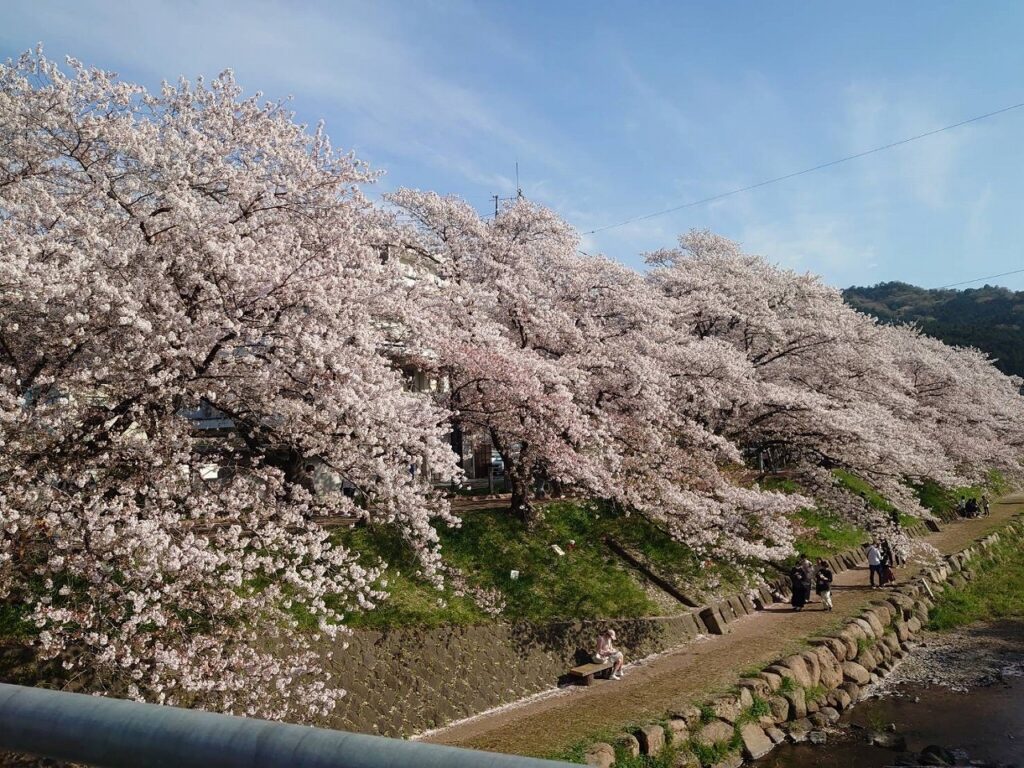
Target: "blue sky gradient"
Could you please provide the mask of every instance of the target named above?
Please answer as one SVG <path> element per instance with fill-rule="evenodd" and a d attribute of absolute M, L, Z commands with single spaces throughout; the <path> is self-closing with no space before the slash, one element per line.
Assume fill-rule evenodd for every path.
<path fill-rule="evenodd" d="M 0 58 L 15 56 L 41 41 L 50 57 L 71 55 L 148 85 L 233 68 L 244 87 L 276 98 L 292 95 L 300 120 L 325 119 L 332 141 L 386 172 L 372 195 L 403 185 L 460 196 L 482 212 L 494 209 L 490 195 L 514 195 L 516 160 L 524 194 L 551 207 L 584 231 L 798 170 L 1024 101 L 1024 4 L 1017 2 L 710 3 L 382 1 L 353 3 L 35 1 L 0 8 Z M 584 237 L 583 248 L 641 267 L 643 251 L 673 245 L 676 235 L 693 227 L 710 227 L 783 266 L 819 273 L 837 287 L 896 279 L 933 287 L 1024 267 L 1024 113 L 1022 109 L 869 157 L 718 201 Z M 1024 274 L 989 281 L 1024 290 Z"/>

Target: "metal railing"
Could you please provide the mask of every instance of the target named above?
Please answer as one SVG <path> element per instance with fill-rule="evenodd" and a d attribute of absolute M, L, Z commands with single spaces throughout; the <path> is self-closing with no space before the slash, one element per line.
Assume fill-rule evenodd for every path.
<path fill-rule="evenodd" d="M 413 767 L 443 768 L 567 768 L 566 763 L 357 734 L 67 692 L 0 684 L 0 749 L 110 768 L 397 768 Z"/>

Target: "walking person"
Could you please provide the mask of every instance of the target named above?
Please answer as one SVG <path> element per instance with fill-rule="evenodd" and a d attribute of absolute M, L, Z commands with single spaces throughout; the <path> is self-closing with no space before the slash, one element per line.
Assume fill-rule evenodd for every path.
<path fill-rule="evenodd" d="M 616 638 L 616 632 L 612 629 L 607 629 L 598 636 L 596 651 L 594 658 L 595 663 L 602 663 L 606 661 L 613 661 L 613 666 L 611 676 L 611 680 L 620 680 L 622 676 L 621 671 L 624 664 L 624 654 L 613 645 Z"/>
<path fill-rule="evenodd" d="M 966 516 L 970 518 L 975 518 L 979 516 L 979 508 L 977 498 L 972 497 L 967 500 L 965 508 Z"/>
<path fill-rule="evenodd" d="M 988 516 L 990 509 L 990 503 L 987 495 L 982 495 L 981 500 L 981 514 L 984 516 Z"/>
<path fill-rule="evenodd" d="M 866 551 L 869 570 L 869 584 L 872 589 L 879 588 L 876 584 L 876 578 L 881 582 L 881 576 L 882 556 L 876 542 L 872 541 L 868 546 Z"/>
<path fill-rule="evenodd" d="M 814 581 L 815 566 L 806 556 L 802 556 L 799 565 L 802 574 L 801 585 L 804 592 L 804 597 L 805 603 L 810 603 L 812 600 Z"/>
<path fill-rule="evenodd" d="M 895 562 L 895 558 L 893 550 L 888 540 L 883 540 L 882 547 L 882 556 L 880 576 L 879 582 L 881 587 L 895 583 L 895 575 L 893 569 Z"/>
<path fill-rule="evenodd" d="M 823 605 L 823 610 L 832 611 L 833 607 L 831 592 L 831 587 L 834 576 L 833 572 L 826 560 L 821 559 L 818 564 L 815 576 L 816 590 L 822 601 Z"/>
<path fill-rule="evenodd" d="M 807 596 L 804 587 L 804 572 L 799 563 L 794 565 L 790 572 L 791 588 L 791 604 L 794 610 L 798 611 L 802 610 L 807 601 Z"/>

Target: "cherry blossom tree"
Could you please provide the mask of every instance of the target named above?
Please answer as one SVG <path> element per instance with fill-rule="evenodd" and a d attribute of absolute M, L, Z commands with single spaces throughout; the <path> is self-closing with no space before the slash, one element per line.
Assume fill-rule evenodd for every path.
<path fill-rule="evenodd" d="M 895 364 L 903 375 L 914 398 L 914 419 L 936 444 L 940 446 L 959 475 L 976 482 L 984 479 L 986 470 L 997 469 L 1015 475 L 1021 471 L 1021 457 L 1024 452 L 1024 399 L 1021 395 L 1022 378 L 1002 374 L 985 354 L 977 350 L 947 345 L 908 326 L 885 327 L 886 344 L 893 350 Z"/>
<path fill-rule="evenodd" d="M 697 548 L 725 556 L 764 557 L 787 550 L 792 536 L 783 514 L 806 500 L 741 488 L 727 478 L 722 468 L 740 463 L 740 453 L 730 441 L 706 429 L 707 414 L 723 406 L 731 392 L 748 387 L 751 368 L 745 358 L 720 340 L 676 332 L 661 296 L 641 275 L 609 260 L 579 254 L 575 233 L 551 212 L 520 199 L 486 222 L 463 202 L 406 189 L 388 197 L 415 225 L 401 234 L 406 247 L 429 257 L 438 280 L 422 280 L 417 300 L 431 319 L 418 338 L 425 347 L 419 361 L 450 382 L 443 396 L 463 428 L 485 431 L 502 454 L 513 486 L 513 509 L 529 522 L 537 514 L 530 499 L 532 479 L 542 477 L 584 494 L 607 499 L 664 524 L 674 535 Z"/>
<path fill-rule="evenodd" d="M 812 500 L 764 491 L 751 481 L 750 466 L 785 467 L 822 506 L 871 527 L 892 521 L 835 482 L 837 468 L 859 474 L 903 513 L 926 515 L 907 484 L 927 477 L 948 485 L 978 479 L 992 466 L 1019 473 L 1024 436 L 1022 381 L 1001 375 L 980 352 L 948 347 L 907 327 L 888 328 L 853 310 L 817 278 L 776 268 L 707 231 L 684 234 L 678 248 L 651 254 L 648 274 L 578 252 L 578 234 L 552 211 L 520 199 L 486 221 L 458 199 L 403 189 L 375 208 L 358 191 L 374 176 L 354 158 L 334 151 L 323 131 L 298 126 L 284 105 L 244 97 L 228 71 L 210 82 L 166 84 L 156 94 L 70 60 L 65 70 L 36 52 L 0 68 L 0 595 L 21 608 L 27 640 L 41 657 L 61 663 L 64 684 L 143 699 L 275 717 L 316 718 L 343 694 L 319 677 L 318 638 L 338 636 L 349 610 L 370 608 L 381 598 L 381 564 L 365 564 L 328 535 L 332 518 L 355 518 L 396 526 L 415 549 L 425 578 L 473 593 L 468 581 L 442 563 L 435 525 L 457 523 L 432 481 L 460 479 L 447 434 L 454 429 L 485 435 L 504 457 L 516 514 L 535 522 L 534 488 L 543 481 L 641 513 L 696 550 L 736 560 L 774 560 L 792 551 L 791 513 Z M 412 367 L 435 378 L 436 392 L 414 392 L 400 371 Z M 188 414 L 198 408 L 218 417 L 222 432 L 200 429 Z M 410 273 L 391 247 L 428 265 Z M 496 612 L 500 596 L 479 594 Z"/>
<path fill-rule="evenodd" d="M 332 149 L 322 129 L 308 133 L 282 105 L 244 97 L 229 71 L 209 82 L 165 84 L 158 94 L 69 60 L 69 74 L 37 52 L 0 67 L 0 549 L 0 595 L 21 607 L 38 653 L 61 662 L 70 685 L 142 699 L 274 717 L 313 717 L 329 709 L 340 694 L 320 676 L 314 635 L 294 631 L 300 615 L 334 637 L 348 609 L 373 605 L 378 572 L 335 543 L 319 519 L 353 515 L 396 525 L 419 551 L 426 574 L 438 573 L 435 520 L 452 521 L 444 500 L 432 489 L 428 472 L 451 477 L 455 466 L 444 436 L 447 416 L 424 396 L 409 392 L 387 353 L 390 336 L 407 321 L 401 272 L 378 257 L 380 219 L 357 190 L 373 177 L 359 162 Z M 202 404 L 234 423 L 229 438 L 200 434 L 182 414 Z M 353 492 L 313 492 L 311 468 L 325 468 Z"/>
<path fill-rule="evenodd" d="M 735 243 L 701 230 L 682 236 L 679 248 L 650 254 L 650 279 L 670 302 L 678 329 L 729 342 L 746 356 L 755 371 L 756 385 L 716 414 L 713 429 L 742 445 L 749 456 L 799 472 L 809 493 L 828 500 L 862 524 L 880 526 L 882 516 L 854 497 L 839 499 L 833 477 L 820 469 L 844 468 L 862 476 L 904 513 L 927 516 L 906 483 L 930 477 L 950 486 L 964 481 L 998 458 L 1008 467 L 1019 442 L 1011 427 L 1023 401 L 1014 394 L 1016 385 L 975 354 L 953 349 L 904 329 L 889 329 L 844 304 L 839 293 L 814 277 L 776 268 L 757 257 L 744 254 Z M 971 381 L 986 392 L 986 408 L 970 410 L 953 386 L 955 359 L 962 368 L 961 382 Z M 953 434 L 970 416 L 987 427 L 976 430 L 978 437 L 995 443 L 987 451 Z"/>
<path fill-rule="evenodd" d="M 420 280 L 413 293 L 425 321 L 411 340 L 409 354 L 419 350 L 417 364 L 441 377 L 448 383 L 443 394 L 460 430 L 484 432 L 503 457 L 512 492 L 512 508 L 527 521 L 533 520 L 532 489 L 539 469 L 555 480 L 570 480 L 585 472 L 577 448 L 589 440 L 587 421 L 572 396 L 576 371 L 546 351 L 566 325 L 562 310 L 536 291 L 547 270 L 555 270 L 559 256 L 574 251 L 575 237 L 568 226 L 549 213 L 523 203 L 508 208 L 492 222 L 485 222 L 462 201 L 405 189 L 387 197 L 415 226 L 396 233 L 403 247 L 426 255 L 434 263 L 433 280 Z"/>

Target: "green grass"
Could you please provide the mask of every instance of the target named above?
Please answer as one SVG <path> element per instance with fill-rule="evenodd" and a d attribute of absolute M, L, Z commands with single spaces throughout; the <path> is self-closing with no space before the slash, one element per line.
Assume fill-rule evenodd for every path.
<path fill-rule="evenodd" d="M 748 579 L 742 567 L 722 561 L 709 562 L 698 556 L 687 546 L 675 540 L 663 529 L 639 515 L 624 516 L 620 513 L 611 513 L 606 510 L 594 524 L 594 533 L 599 536 L 611 536 L 621 543 L 640 552 L 658 573 L 673 579 L 679 584 L 691 586 L 693 593 L 700 593 L 711 579 L 719 583 L 718 589 L 727 591 L 740 589 L 748 585 Z"/>
<path fill-rule="evenodd" d="M 858 637 L 857 639 L 858 653 L 864 652 L 873 648 L 877 642 L 877 639 L 873 637 L 871 638 Z"/>
<path fill-rule="evenodd" d="M 760 717 L 771 714 L 771 708 L 767 701 L 759 696 L 754 695 L 752 705 L 742 712 L 734 725 L 738 729 L 750 722 L 757 722 Z"/>
<path fill-rule="evenodd" d="M 805 689 L 805 697 L 807 701 L 819 700 L 828 694 L 829 689 L 819 683 L 818 684 Z"/>
<path fill-rule="evenodd" d="M 805 508 L 790 516 L 792 521 L 803 530 L 793 543 L 797 553 L 816 561 L 859 546 L 868 540 L 868 535 L 865 531 L 845 521 L 826 510 L 815 508 Z M 759 482 L 761 489 L 779 491 L 789 494 L 802 492 L 800 486 L 792 479 L 776 476 L 765 476 Z M 858 492 L 870 493 L 885 502 L 867 483 L 848 473 L 842 474 L 858 487 Z M 790 566 L 798 560 L 798 556 L 794 555 L 785 562 Z"/>
<path fill-rule="evenodd" d="M 502 620 L 550 621 L 563 619 L 624 618 L 661 614 L 665 610 L 650 599 L 642 577 L 608 547 L 606 536 L 640 553 L 655 571 L 699 598 L 712 582 L 719 590 L 734 590 L 746 585 L 748 574 L 736 564 L 706 561 L 645 517 L 625 514 L 598 503 L 559 502 L 544 506 L 541 520 L 530 530 L 503 509 L 466 512 L 460 528 L 439 531 L 444 562 L 460 571 L 471 586 L 499 591 L 505 602 Z M 345 623 L 354 628 L 482 623 L 491 620 L 466 597 L 455 596 L 449 588 L 440 593 L 416 575 L 418 567 L 410 549 L 399 536 L 382 527 L 359 527 L 337 533 L 336 540 L 358 552 L 365 563 L 388 562 L 386 591 L 391 595 L 375 610 L 349 613 Z M 313 617 L 299 617 L 304 625 L 313 624 Z M 550 546 L 557 545 L 567 554 L 559 556 Z"/>
<path fill-rule="evenodd" d="M 506 600 L 505 618 L 540 620 L 601 617 L 629 617 L 647 615 L 658 612 L 631 571 L 627 570 L 603 542 L 604 514 L 590 505 L 559 503 L 546 506 L 541 522 L 529 533 L 520 522 L 504 511 L 468 513 L 461 528 L 442 532 L 442 551 L 450 564 L 460 569 L 474 585 L 501 590 Z M 550 548 L 554 543 L 568 553 L 561 557 Z M 519 570 L 519 577 L 513 580 L 510 575 L 511 570 Z M 568 543 L 571 539 L 577 543 L 572 550 Z"/>
<path fill-rule="evenodd" d="M 1000 542 L 993 550 L 1003 557 L 994 568 L 990 559 L 983 562 L 979 574 L 962 589 L 946 589 L 938 598 L 929 618 L 929 628 L 935 630 L 947 630 L 977 622 L 1024 618 L 1024 553 L 1019 542 Z"/>
<path fill-rule="evenodd" d="M 748 714 L 755 720 L 763 716 L 767 716 L 772 714 L 771 708 L 767 700 L 757 695 L 753 695 L 753 703 L 748 709 Z"/>
<path fill-rule="evenodd" d="M 1010 487 L 1002 473 L 997 470 L 990 470 L 987 474 L 985 485 L 966 486 L 954 488 L 947 488 L 932 480 L 926 480 L 921 483 L 912 486 L 916 493 L 921 504 L 937 515 L 941 516 L 955 512 L 958 500 L 964 497 L 979 499 L 983 495 L 987 493 L 992 499 L 1008 492 Z"/>
<path fill-rule="evenodd" d="M 909 485 L 915 492 L 922 506 L 939 516 L 944 516 L 954 511 L 960 498 L 965 497 L 979 498 L 986 492 L 993 496 L 998 496 L 1008 491 L 1009 487 L 1003 475 L 998 470 L 990 470 L 985 485 L 947 488 L 932 480 L 926 480 L 921 483 Z M 918 522 L 917 518 L 900 512 L 864 479 L 848 471 L 841 469 L 833 469 L 833 474 L 845 488 L 861 497 L 877 510 L 889 513 L 896 512 L 901 526 L 908 527 Z"/>
<path fill-rule="evenodd" d="M 668 743 L 659 755 L 655 757 L 643 755 L 635 756 L 627 755 L 624 750 L 616 746 L 617 737 L 623 733 L 634 733 L 641 724 L 633 721 L 617 728 L 599 730 L 578 741 L 571 747 L 545 756 L 546 759 L 582 764 L 587 750 L 591 745 L 601 742 L 608 743 L 615 747 L 616 757 L 615 768 L 674 768 L 676 755 L 689 750 L 688 742 L 676 743 Z"/>
<path fill-rule="evenodd" d="M 919 518 L 900 512 L 898 514 L 898 523 L 901 528 L 907 528 L 921 522 Z"/>
<path fill-rule="evenodd" d="M 955 512 L 958 500 L 964 497 L 980 498 L 985 490 L 979 486 L 969 486 L 954 488 L 946 488 L 931 480 L 926 480 L 922 483 L 914 486 L 919 500 L 923 506 L 935 514 L 941 516 L 950 514 Z"/>
<path fill-rule="evenodd" d="M 692 741 L 689 744 L 689 748 L 698 758 L 701 764 L 706 766 L 715 765 L 723 761 L 732 753 L 738 749 L 739 745 L 739 737 L 737 733 L 731 742 L 709 746 Z"/>
<path fill-rule="evenodd" d="M 892 512 L 896 509 L 872 486 L 860 477 L 846 470 L 840 469 L 832 469 L 833 474 L 845 488 L 864 499 L 874 508 L 886 512 Z"/>
<path fill-rule="evenodd" d="M 943 515 L 955 508 L 956 496 L 953 491 L 942 486 L 933 480 L 928 479 L 913 486 L 919 501 L 925 508 L 937 515 Z"/>
<path fill-rule="evenodd" d="M 868 536 L 865 531 L 825 511 L 814 509 L 802 509 L 794 515 L 794 522 L 809 530 L 796 538 L 795 547 L 798 552 L 814 560 L 828 557 L 861 545 L 867 540 Z"/>
<path fill-rule="evenodd" d="M 771 491 L 777 491 L 788 494 L 792 494 L 799 493 L 801 490 L 799 486 L 794 480 L 784 477 L 768 475 L 759 479 L 758 484 L 762 490 Z"/>
<path fill-rule="evenodd" d="M 499 590 L 506 603 L 502 619 L 542 621 L 560 619 L 633 617 L 660 613 L 636 578 L 602 542 L 602 516 L 588 506 L 566 503 L 546 506 L 542 520 L 531 532 L 505 510 L 475 511 L 465 515 L 461 528 L 441 530 L 442 550 L 446 563 L 460 570 L 472 586 Z M 440 593 L 417 575 L 418 566 L 409 547 L 395 534 L 383 528 L 358 528 L 338 534 L 340 542 L 360 553 L 368 564 L 383 560 L 389 564 L 385 576 L 389 598 L 373 611 L 351 613 L 346 622 L 353 627 L 420 626 L 479 623 L 490 620 L 468 597 L 455 596 L 449 588 Z M 559 557 L 550 547 L 557 543 L 567 554 Z M 576 548 L 569 549 L 568 540 L 576 540 Z M 520 571 L 517 580 L 510 577 L 513 570 Z"/>
<path fill-rule="evenodd" d="M 336 536 L 340 542 L 360 553 L 360 558 L 368 564 L 382 559 L 389 564 L 384 579 L 389 597 L 372 611 L 352 612 L 346 616 L 346 624 L 353 628 L 379 628 L 391 626 L 423 626 L 427 627 L 449 624 L 457 625 L 479 623 L 488 619 L 469 598 L 455 596 L 450 588 L 440 592 L 416 576 L 419 565 L 411 549 L 398 534 L 385 527 L 362 527 L 342 532 Z"/>
<path fill-rule="evenodd" d="M 28 621 L 29 607 L 23 603 L 1 603 L 0 608 L 0 639 L 7 639 L 14 640 L 35 635 L 38 631 L 34 625 Z"/>
<path fill-rule="evenodd" d="M 614 765 L 618 768 L 673 768 L 677 763 L 677 758 L 683 754 L 690 752 L 697 753 L 697 748 L 688 742 L 679 744 L 668 744 L 658 755 L 653 757 L 645 755 L 634 756 L 625 754 L 622 750 L 616 750 L 616 759 Z M 549 759 L 575 763 L 583 763 L 586 749 L 589 745 L 602 740 L 609 744 L 611 739 L 594 738 L 587 740 L 586 744 L 563 752 L 548 756 Z M 718 757 L 714 762 L 718 762 L 729 753 L 730 748 L 726 747 L 707 754 Z"/>
<path fill-rule="evenodd" d="M 987 474 L 986 486 L 994 496 L 1000 496 L 1005 494 L 1012 490 L 1011 484 L 1007 481 L 1003 473 L 998 470 L 992 469 Z"/>

